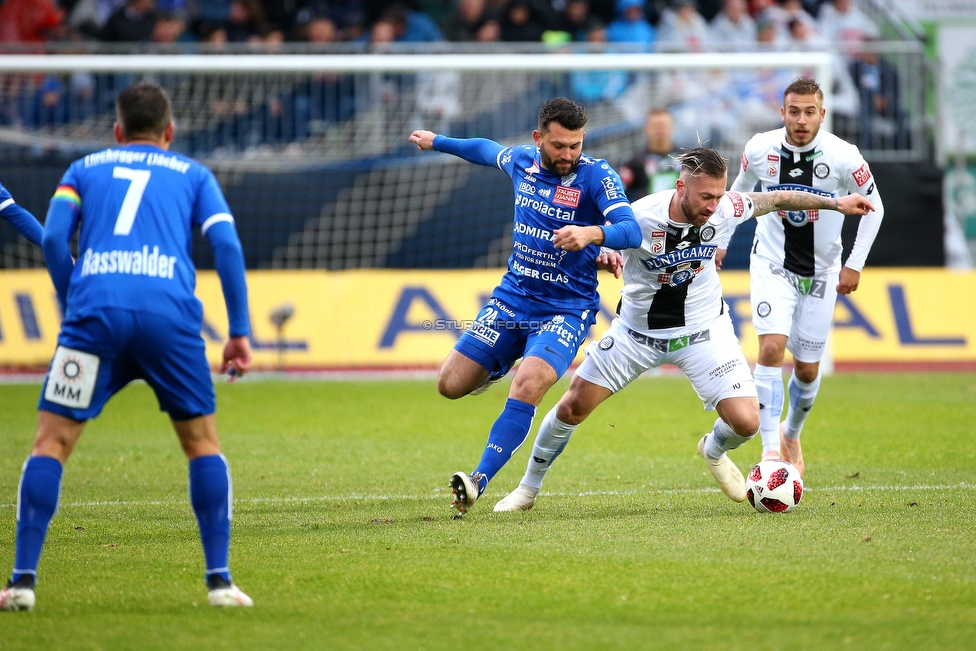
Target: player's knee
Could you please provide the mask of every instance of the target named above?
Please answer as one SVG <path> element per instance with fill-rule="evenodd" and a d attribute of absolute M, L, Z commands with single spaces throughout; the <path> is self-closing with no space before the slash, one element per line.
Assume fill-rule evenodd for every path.
<path fill-rule="evenodd" d="M 568 393 L 560 401 L 557 406 L 556 413 L 556 418 L 563 423 L 570 425 L 578 425 L 587 417 L 588 413 L 580 402 L 574 399 L 572 393 Z"/>
<path fill-rule="evenodd" d="M 756 434 L 760 428 L 760 422 L 758 409 L 753 412 L 750 410 L 745 410 L 732 414 L 731 418 L 728 424 L 738 436 L 745 438 L 750 438 Z"/>
<path fill-rule="evenodd" d="M 440 395 L 452 400 L 460 398 L 469 393 L 458 385 L 455 378 L 447 376 L 447 374 L 441 373 L 437 379 L 437 388 Z"/>
<path fill-rule="evenodd" d="M 819 362 L 809 363 L 804 363 L 796 362 L 794 370 L 797 379 L 804 383 L 811 383 L 815 381 L 819 373 Z"/>

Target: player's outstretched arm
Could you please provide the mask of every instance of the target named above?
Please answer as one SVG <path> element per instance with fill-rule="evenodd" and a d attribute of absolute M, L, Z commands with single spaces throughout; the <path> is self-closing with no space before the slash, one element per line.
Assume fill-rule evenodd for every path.
<path fill-rule="evenodd" d="M 471 163 L 494 167 L 498 166 L 498 155 L 505 148 L 495 141 L 484 138 L 453 138 L 441 135 L 425 130 L 417 130 L 410 135 L 409 141 L 417 145 L 419 149 L 427 151 L 431 150 L 447 153 L 461 158 Z"/>
<path fill-rule="evenodd" d="M 864 215 L 874 209 L 873 205 L 865 198 L 857 194 L 853 194 L 840 198 L 831 197 L 795 190 L 773 190 L 759 193 L 752 192 L 745 194 L 753 201 L 754 207 L 753 216 L 757 216 L 777 210 L 835 210 L 847 215 Z"/>
<path fill-rule="evenodd" d="M 43 228 L 34 215 L 14 202 L 12 197 L 5 202 L 0 201 L 0 216 L 9 222 L 18 232 L 32 243 L 38 246 L 42 246 Z"/>

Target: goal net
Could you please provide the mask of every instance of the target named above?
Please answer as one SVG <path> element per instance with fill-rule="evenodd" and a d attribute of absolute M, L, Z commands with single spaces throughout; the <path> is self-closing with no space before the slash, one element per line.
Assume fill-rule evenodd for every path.
<path fill-rule="evenodd" d="M 550 97 L 565 96 L 580 100 L 589 111 L 585 152 L 618 165 L 644 149 L 643 119 L 651 107 L 667 107 L 675 122 L 674 142 L 680 147 L 695 147 L 699 141 L 722 152 L 734 173 L 744 142 L 756 132 L 777 127 L 783 89 L 800 74 L 816 77 L 827 94 L 828 120 L 831 113 L 832 55 L 821 53 L 682 54 L 580 54 L 568 52 L 520 55 L 437 54 L 340 55 L 62 55 L 0 56 L 0 180 L 18 201 L 41 219 L 58 180 L 71 160 L 113 144 L 114 96 L 132 82 L 151 80 L 163 85 L 172 97 L 177 134 L 173 149 L 197 158 L 215 170 L 236 218 L 249 268 L 460 268 L 504 266 L 511 249 L 511 184 L 506 175 L 444 155 L 420 154 L 406 140 L 412 129 L 423 128 L 458 137 L 487 137 L 506 144 L 530 141 L 540 105 Z M 41 266 L 41 252 L 0 221 L 0 269 Z M 194 246 L 195 261 L 200 268 L 212 267 L 209 246 Z M 748 247 L 749 233 L 736 237 Z"/>

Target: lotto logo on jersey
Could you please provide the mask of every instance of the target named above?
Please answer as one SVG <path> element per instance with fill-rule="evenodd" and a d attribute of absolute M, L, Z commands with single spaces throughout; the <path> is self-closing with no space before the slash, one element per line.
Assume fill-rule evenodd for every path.
<path fill-rule="evenodd" d="M 581 194 L 581 190 L 562 186 L 556 188 L 553 199 L 553 203 L 573 208 L 577 208 L 579 205 Z"/>
<path fill-rule="evenodd" d="M 734 216 L 736 219 L 741 218 L 744 213 L 745 209 L 743 198 L 738 192 L 729 192 L 728 196 L 733 206 L 734 212 Z"/>
<path fill-rule="evenodd" d="M 872 176 L 867 163 L 865 163 L 858 169 L 852 175 L 856 183 L 859 187 L 862 186 L 871 180 Z"/>

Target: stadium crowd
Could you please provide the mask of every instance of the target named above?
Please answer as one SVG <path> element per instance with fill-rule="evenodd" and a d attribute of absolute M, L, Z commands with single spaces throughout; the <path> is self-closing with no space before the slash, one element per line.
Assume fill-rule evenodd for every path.
<path fill-rule="evenodd" d="M 0 43 L 41 43 L 49 41 L 153 42 L 254 43 L 309 42 L 313 43 L 372 42 L 537 42 L 555 44 L 592 40 L 593 30 L 604 30 L 607 43 L 638 43 L 648 49 L 664 51 L 749 50 L 768 44 L 784 49 L 820 41 L 849 43 L 878 36 L 878 28 L 855 5 L 855 0 L 94 0 L 92 0 L 3 0 L 0 4 Z"/>
<path fill-rule="evenodd" d="M 369 0 L 0 0 L 0 51 L 32 51 L 39 47 L 78 48 L 148 47 L 179 52 L 198 46 L 212 52 L 228 46 L 266 52 L 305 46 L 315 51 L 372 52 L 420 44 L 452 43 L 454 47 L 506 48 L 536 46 L 575 52 L 807 51 L 828 48 L 836 51 L 831 105 L 840 133 L 868 148 L 906 142 L 906 117 L 899 100 L 900 86 L 896 65 L 861 44 L 880 38 L 880 28 L 850 0 Z M 201 147 L 220 146 L 223 140 L 240 140 L 236 133 L 258 131 L 257 143 L 280 142 L 307 137 L 316 123 L 331 124 L 350 118 L 364 103 L 346 82 L 325 80 L 314 88 L 290 90 L 256 111 L 251 106 L 230 110 L 219 101 L 213 115 L 226 116 L 219 139 L 206 135 Z M 125 83 L 77 74 L 70 80 L 52 75 L 29 85 L 14 76 L 0 82 L 0 124 L 47 128 L 73 124 L 112 110 L 110 100 Z M 758 106 L 778 121 L 778 96 L 790 80 L 750 79 L 727 97 L 715 92 L 707 101 L 719 105 L 701 106 L 701 100 L 684 102 L 689 116 L 729 114 L 728 106 Z M 567 94 L 584 103 L 623 102 L 634 76 L 620 71 L 582 71 L 571 74 Z M 434 104 L 454 92 L 454 83 L 418 94 Z M 450 111 L 420 106 L 419 111 L 450 117 Z M 676 106 L 679 128 L 686 121 Z M 703 127 L 694 116 L 695 130 Z"/>

